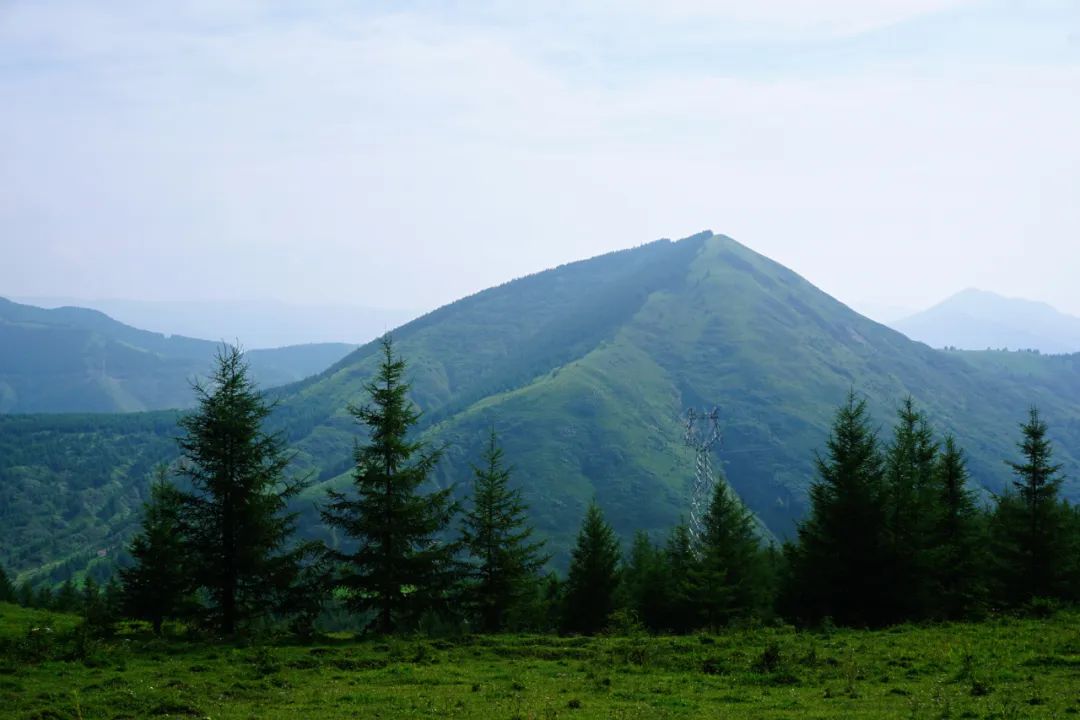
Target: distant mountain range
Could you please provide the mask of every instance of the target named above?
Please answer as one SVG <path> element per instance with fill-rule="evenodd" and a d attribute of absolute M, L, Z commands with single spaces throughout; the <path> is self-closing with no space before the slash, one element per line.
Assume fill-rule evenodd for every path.
<path fill-rule="evenodd" d="M 44 308 L 72 306 L 98 310 L 125 324 L 159 333 L 232 342 L 239 338 L 246 347 L 254 349 L 323 343 L 365 343 L 422 314 L 416 310 L 387 309 L 345 305 L 299 305 L 270 300 L 230 301 L 148 301 L 124 299 L 92 299 L 53 297 L 25 297 L 9 299 Z"/>
<path fill-rule="evenodd" d="M 744 501 L 777 537 L 789 536 L 806 509 L 806 490 L 814 476 L 814 453 L 822 448 L 836 407 L 852 387 L 865 395 L 886 436 L 902 399 L 910 393 L 940 432 L 954 432 L 969 455 L 973 481 L 982 493 L 1000 490 L 1011 478 L 1004 459 L 1016 457 L 1017 426 L 1033 402 L 1041 406 L 1068 477 L 1063 492 L 1080 500 L 1080 356 L 1042 356 L 1031 353 L 941 352 L 859 315 L 786 268 L 725 237 L 706 232 L 675 242 L 663 240 L 537 273 L 459 300 L 394 330 L 396 349 L 408 360 L 413 399 L 424 412 L 418 433 L 447 447 L 434 482 L 465 492 L 488 429 L 495 426 L 539 532 L 550 541 L 558 564 L 566 555 L 587 503 L 595 497 L 624 538 L 637 529 L 663 534 L 688 511 L 695 458 L 683 440 L 686 411 L 718 407 L 723 440 L 715 460 Z M 62 579 L 63 563 L 94 562 L 96 548 L 120 548 L 134 526 L 153 463 L 175 459 L 175 414 L 157 413 L 120 416 L 0 416 L 0 560 L 19 570 L 48 566 Z M 363 387 L 378 367 L 378 347 L 369 343 L 314 377 L 271 391 L 278 404 L 271 421 L 296 451 L 295 472 L 308 474 L 313 484 L 299 503 L 301 531 L 309 537 L 323 533 L 314 506 L 329 488 L 347 484 L 354 444 L 362 435 L 346 406 L 367 400 Z"/>
<path fill-rule="evenodd" d="M 123 412 L 188 407 L 194 401 L 190 381 L 208 370 L 220 343 L 175 335 L 169 336 L 137 329 L 119 322 L 98 311 L 75 307 L 45 309 L 0 299 L 0 413 L 73 412 Z M 356 347 L 341 343 L 325 343 L 249 351 L 248 357 L 255 380 L 265 388 L 296 381 L 325 369 Z"/>
<path fill-rule="evenodd" d="M 924 311 L 889 324 L 895 329 L 914 339 L 938 348 L 951 347 L 969 350 L 1000 349 L 1020 350 L 1025 349 L 1055 354 L 1080 352 L 1080 318 L 1065 314 L 1045 303 L 1005 297 L 984 290 L 967 289 Z"/>

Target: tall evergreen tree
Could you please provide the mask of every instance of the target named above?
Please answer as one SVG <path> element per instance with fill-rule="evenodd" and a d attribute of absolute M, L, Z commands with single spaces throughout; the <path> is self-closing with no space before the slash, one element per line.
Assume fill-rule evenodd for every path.
<path fill-rule="evenodd" d="M 1023 457 L 1022 462 L 1008 462 L 1016 476 L 1011 490 L 998 497 L 992 521 L 994 552 L 997 562 L 997 596 L 1006 603 L 1016 605 L 1036 597 L 1063 597 L 1069 594 L 1068 581 L 1070 566 L 1069 507 L 1057 497 L 1063 479 L 1060 472 L 1062 466 L 1052 462 L 1053 448 L 1047 434 L 1047 424 L 1041 419 L 1037 407 L 1030 410 L 1028 421 L 1021 425 L 1022 438 L 1018 445 Z"/>
<path fill-rule="evenodd" d="M 564 631 L 585 634 L 593 634 L 603 629 L 615 607 L 615 600 L 620 578 L 620 554 L 619 543 L 614 531 L 606 521 L 598 505 L 593 501 L 588 507 L 572 553 L 566 584 L 562 627 Z"/>
<path fill-rule="evenodd" d="M 16 602 L 16 589 L 11 579 L 2 565 L 0 565 L 0 602 L 8 603 L 12 603 Z"/>
<path fill-rule="evenodd" d="M 929 536 L 931 549 L 930 558 L 931 615 L 946 619 L 961 619 L 977 609 L 985 599 L 983 517 L 976 504 L 974 494 L 967 486 L 968 476 L 964 451 L 957 444 L 954 437 L 947 436 L 936 465 L 934 475 L 937 511 Z"/>
<path fill-rule="evenodd" d="M 669 602 L 668 595 L 670 576 L 666 555 L 661 548 L 657 548 L 644 531 L 637 531 L 635 535 L 625 563 L 620 585 L 624 598 L 622 604 L 632 611 L 639 621 L 652 631 L 664 630 Z"/>
<path fill-rule="evenodd" d="M 665 609 L 662 629 L 683 633 L 693 630 L 697 624 L 697 614 L 694 604 L 694 573 L 697 563 L 693 539 L 688 525 L 681 521 L 670 532 L 664 551 L 666 568 L 668 576 L 664 584 L 665 590 Z"/>
<path fill-rule="evenodd" d="M 60 612 L 73 613 L 77 612 L 80 608 L 80 594 L 73 578 L 69 575 L 52 597 L 51 602 L 51 608 Z"/>
<path fill-rule="evenodd" d="M 250 379 L 242 351 L 236 346 L 226 346 L 219 352 L 209 385 L 196 383 L 197 409 L 179 421 L 184 434 L 178 442 L 183 456 L 178 472 L 189 480 L 192 490 L 183 494 L 184 533 L 192 561 L 190 567 L 194 585 L 205 590 L 209 598 L 208 619 L 225 634 L 233 634 L 244 622 L 285 609 L 290 590 L 299 573 L 305 550 L 302 546 L 288 546 L 295 527 L 296 514 L 287 512 L 288 502 L 302 490 L 306 483 L 285 476 L 291 459 L 282 434 L 265 432 L 262 426 L 272 409 Z"/>
<path fill-rule="evenodd" d="M 808 518 L 799 526 L 797 544 L 786 547 L 790 584 L 784 591 L 786 613 L 799 620 L 814 622 L 830 615 L 838 623 L 856 625 L 880 624 L 885 621 L 881 608 L 887 606 L 888 587 L 883 560 L 886 556 L 882 536 L 885 514 L 882 460 L 875 431 L 870 427 L 865 400 L 858 398 L 852 390 L 837 412 L 827 444 L 827 455 L 816 460 L 818 478 L 809 489 L 810 511 Z"/>
<path fill-rule="evenodd" d="M 532 540 L 533 531 L 527 521 L 527 508 L 520 491 L 509 486 L 511 472 L 503 464 L 503 450 L 499 447 L 496 434 L 492 427 L 482 458 L 482 465 L 473 467 L 474 479 L 471 509 L 464 514 L 461 543 L 472 559 L 469 568 L 469 594 L 479 616 L 481 627 L 488 632 L 497 632 L 503 628 L 507 618 L 524 599 L 535 593 L 538 571 L 549 557 L 543 553 L 544 542 Z"/>
<path fill-rule="evenodd" d="M 339 583 L 348 592 L 347 605 L 355 612 L 375 612 L 371 625 L 380 633 L 391 633 L 426 611 L 444 609 L 456 573 L 453 560 L 457 549 L 455 544 L 439 541 L 456 511 L 449 488 L 421 493 L 442 452 L 408 436 L 421 416 L 408 399 L 409 384 L 404 381 L 406 362 L 395 355 L 390 335 L 382 339 L 382 360 L 376 380 L 366 385 L 372 405 L 350 408 L 352 415 L 369 430 L 369 442 L 355 449 L 354 496 L 338 491 L 328 491 L 329 502 L 321 512 L 325 522 L 359 543 L 354 551 L 328 548 L 329 555 L 343 566 Z"/>
<path fill-rule="evenodd" d="M 129 550 L 135 565 L 120 570 L 123 586 L 123 607 L 130 616 L 151 621 L 155 634 L 160 634 L 164 620 L 181 616 L 190 609 L 191 566 L 182 530 L 183 495 L 169 482 L 166 468 L 160 465 L 157 469 L 149 500 L 143 507 L 142 531 L 131 540 Z"/>
<path fill-rule="evenodd" d="M 746 617 L 760 610 L 763 605 L 767 591 L 764 559 L 752 515 L 723 478 L 719 477 L 708 509 L 703 520 L 703 531 L 698 540 L 698 560 L 692 572 L 695 605 L 704 626 L 715 630 L 737 618 Z"/>
<path fill-rule="evenodd" d="M 913 399 L 909 395 L 899 409 L 893 439 L 885 453 L 885 539 L 888 556 L 888 578 L 893 588 L 887 595 L 890 607 L 882 609 L 892 622 L 924 616 L 931 601 L 929 581 L 929 539 L 936 512 L 937 497 L 933 491 L 933 477 L 938 451 L 938 446 L 924 414 L 916 409 Z"/>

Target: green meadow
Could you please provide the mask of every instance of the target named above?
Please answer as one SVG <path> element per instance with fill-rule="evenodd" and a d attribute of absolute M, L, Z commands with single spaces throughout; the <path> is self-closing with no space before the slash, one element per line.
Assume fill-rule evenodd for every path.
<path fill-rule="evenodd" d="M 102 641 L 77 631 L 77 619 L 0 605 L 0 717 L 24 719 L 117 720 L 123 718 L 304 719 L 329 718 L 780 718 L 1062 718 L 1080 715 L 1080 612 L 1065 612 L 1048 619 L 995 618 L 981 623 L 898 627 L 881 631 L 844 630 L 805 632 L 782 626 L 736 629 L 715 635 L 664 637 L 630 634 L 592 638 L 514 635 L 431 638 L 356 639 L 345 636 L 320 637 L 307 644 L 282 640 L 236 645 L 173 638 L 157 639 L 136 628 Z"/>

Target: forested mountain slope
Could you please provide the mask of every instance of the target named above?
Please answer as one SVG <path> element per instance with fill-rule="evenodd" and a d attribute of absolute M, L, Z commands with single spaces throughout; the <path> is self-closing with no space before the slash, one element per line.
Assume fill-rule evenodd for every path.
<path fill-rule="evenodd" d="M 540 531 L 562 556 L 590 498 L 595 496 L 624 537 L 635 529 L 665 530 L 687 512 L 693 457 L 682 441 L 686 409 L 719 407 L 724 440 L 717 456 L 735 489 L 776 535 L 787 536 L 805 510 L 805 490 L 813 475 L 813 453 L 823 444 L 834 409 L 852 386 L 867 396 L 885 431 L 900 400 L 910 392 L 940 430 L 954 432 L 970 454 L 973 479 L 997 491 L 1010 477 L 1003 459 L 1013 456 L 1018 423 L 1032 402 L 1042 407 L 1069 475 L 1065 496 L 1080 498 L 1075 452 L 1080 456 L 1080 393 L 1080 363 L 1061 358 L 936 351 L 855 313 L 790 271 L 726 237 L 705 233 L 677 242 L 661 241 L 528 276 L 451 304 L 394 331 L 396 349 L 409 361 L 414 401 L 423 409 L 422 432 L 448 449 L 438 472 L 438 482 L 466 484 L 488 427 L 496 425 Z M 133 522 L 148 463 L 171 452 L 163 415 L 134 415 L 99 433 L 73 419 L 15 418 L 0 421 L 0 445 L 33 441 L 41 450 L 17 469 L 0 453 L 0 500 L 16 500 L 31 486 L 69 488 L 77 466 L 68 456 L 77 447 L 91 447 L 94 456 L 116 458 L 78 471 L 82 496 L 117 497 L 114 515 L 98 512 L 86 537 L 63 531 L 69 521 L 58 521 L 54 544 L 29 557 L 31 527 L 0 529 L 0 559 L 24 569 L 46 558 L 62 558 L 89 552 L 94 543 L 115 542 Z M 303 502 L 305 533 L 320 533 L 312 505 L 327 484 L 345 483 L 357 429 L 345 407 L 365 400 L 362 388 L 377 363 L 375 346 L 358 349 L 319 376 L 272 391 L 279 404 L 274 421 L 297 451 L 297 471 L 311 471 L 314 483 Z M 28 506 L 31 518 L 58 513 Z"/>
<path fill-rule="evenodd" d="M 44 309 L 0 299 L 0 413 L 59 412 L 121 412 L 184 407 L 192 401 L 190 381 L 209 367 L 219 343 L 173 335 L 167 336 L 126 326 L 99 312 L 75 307 Z M 265 387 L 293 382 L 323 370 L 353 349 L 345 344 L 329 343 L 253 351 L 248 354 L 253 373 Z"/>

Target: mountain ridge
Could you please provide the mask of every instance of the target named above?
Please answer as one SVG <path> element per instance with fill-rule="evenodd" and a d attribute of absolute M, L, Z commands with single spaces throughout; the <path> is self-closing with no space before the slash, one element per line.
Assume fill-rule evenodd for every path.
<path fill-rule="evenodd" d="M 925 310 L 890 324 L 909 337 L 936 347 L 952 347 L 968 350 L 1008 348 L 1014 350 L 1033 349 L 1052 354 L 1066 354 L 1080 352 L 1080 318 L 1063 313 L 1045 302 L 1009 297 L 976 288 L 967 288 Z"/>
<path fill-rule="evenodd" d="M 0 413 L 25 412 L 132 411 L 190 406 L 191 400 L 190 381 L 208 370 L 220 343 L 200 339 L 141 330 L 119 322 L 100 311 L 81 307 L 39 308 L 0 298 Z M 301 378 L 323 368 L 346 353 L 352 346 L 329 343 L 250 351 L 248 355 L 254 376 L 263 385 L 281 384 Z"/>
<path fill-rule="evenodd" d="M 716 461 L 740 496 L 777 537 L 789 536 L 805 510 L 814 454 L 824 443 L 835 407 L 852 387 L 867 397 L 876 418 L 887 429 L 899 402 L 910 392 L 940 432 L 955 432 L 971 456 L 971 473 L 984 498 L 1009 482 L 1004 460 L 1014 456 L 1014 429 L 1032 402 L 1042 407 L 1069 473 L 1065 495 L 1080 499 L 1076 451 L 1080 443 L 1080 381 L 1080 356 L 1041 357 L 1033 354 L 940 352 L 856 313 L 797 274 L 728 237 L 705 232 L 677 241 L 659 241 L 540 272 L 469 296 L 394 330 L 395 349 L 408 361 L 413 400 L 425 413 L 417 430 L 428 440 L 448 447 L 433 482 L 464 492 L 488 427 L 495 425 L 540 534 L 551 540 L 558 562 L 564 559 L 585 504 L 595 497 L 624 538 L 637 528 L 661 534 L 687 512 L 694 457 L 683 441 L 685 411 L 719 406 L 724 442 Z M 70 419 L 67 432 L 50 418 L 0 419 L 0 442 L 33 438 L 55 462 L 13 469 L 0 454 L 0 489 L 16 487 L 17 481 L 56 484 L 73 474 L 66 455 L 72 447 L 99 444 L 102 457 L 121 444 L 128 448 L 127 468 L 88 471 L 85 494 L 110 486 L 116 505 L 69 537 L 60 525 L 55 553 L 24 537 L 29 527 L 0 538 L 0 552 L 33 547 L 38 559 L 76 557 L 86 542 L 118 543 L 134 522 L 145 487 L 144 468 L 171 455 L 162 429 L 168 418 L 152 415 L 114 421 L 106 434 Z M 316 376 L 271 391 L 277 406 L 270 424 L 283 432 L 296 454 L 295 470 L 314 481 L 299 507 L 305 536 L 325 537 L 314 509 L 326 488 L 348 484 L 351 450 L 360 433 L 346 406 L 366 401 L 362 387 L 375 373 L 377 345 L 369 342 Z"/>

